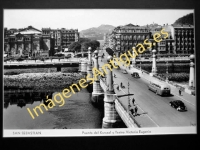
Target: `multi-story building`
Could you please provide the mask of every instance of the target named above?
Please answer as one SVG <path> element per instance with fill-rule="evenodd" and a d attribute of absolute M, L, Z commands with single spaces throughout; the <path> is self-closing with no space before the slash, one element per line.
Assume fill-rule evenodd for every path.
<path fill-rule="evenodd" d="M 68 47 L 71 43 L 76 42 L 79 40 L 79 34 L 77 29 L 73 30 L 74 29 L 67 30 L 64 28 L 60 29 L 42 28 L 42 31 L 39 30 L 31 26 L 26 27 L 28 28 L 20 29 L 11 29 L 9 31 L 6 27 L 4 30 L 4 53 L 8 54 L 10 56 L 22 56 L 20 55 L 33 56 L 41 55 L 45 56 L 54 55 L 55 52 L 64 50 L 64 48 L 68 48 Z"/>
<path fill-rule="evenodd" d="M 140 26 L 131 24 L 130 24 L 123 26 L 119 26 L 114 29 L 111 35 L 107 38 L 109 43 L 108 45 L 113 45 L 113 40 L 114 42 L 114 46 L 112 46 L 113 49 L 118 55 L 132 49 L 132 47 L 134 47 L 139 43 L 143 44 L 144 40 L 147 39 L 153 43 L 153 42 L 157 43 L 149 50 L 147 50 L 140 56 L 143 56 L 147 54 L 150 54 L 152 49 L 156 49 L 158 54 L 162 55 L 163 54 L 180 54 L 189 55 L 193 53 L 194 53 L 194 27 L 190 25 L 164 25 L 162 26 L 157 24 L 153 24 L 144 26 Z M 153 36 L 156 33 L 160 33 L 162 36 L 161 32 L 162 28 L 164 31 L 168 33 L 168 37 L 166 39 L 162 38 L 162 41 L 158 43 L 154 41 Z"/>
<path fill-rule="evenodd" d="M 174 42 L 174 46 L 176 54 L 193 54 L 195 50 L 194 32 L 194 26 L 192 25 L 172 25 L 173 28 L 172 29 Z"/>
<path fill-rule="evenodd" d="M 121 53 L 123 53 L 128 50 L 131 50 L 133 46 L 134 47 L 139 43 L 144 43 L 142 42 L 146 39 L 149 39 L 151 34 L 149 28 L 145 27 L 141 27 L 137 25 L 129 24 L 128 25 L 122 26 L 120 26 L 116 27 L 113 31 L 113 36 L 112 40 L 114 40 L 115 44 L 115 50 L 118 55 Z"/>
<path fill-rule="evenodd" d="M 166 24 L 162 25 L 164 26 L 158 25 L 151 27 L 149 27 L 151 34 L 150 40 L 152 43 L 155 42 L 156 44 L 156 45 L 152 47 L 157 50 L 157 54 L 175 54 L 175 50 L 173 46 L 174 40 L 172 37 L 173 37 L 172 32 L 172 27 L 168 25 L 164 25 Z M 162 38 L 162 41 L 158 42 L 158 43 L 153 40 L 153 36 L 155 33 L 159 33 L 160 34 Z M 168 37 L 167 38 L 163 38 L 163 36 L 167 36 L 162 34 L 161 35 L 161 30 L 163 29 L 165 30 L 163 31 L 168 33 Z"/>
<path fill-rule="evenodd" d="M 20 56 L 22 55 L 31 56 L 37 53 L 39 53 L 40 47 L 40 43 L 41 31 L 31 26 L 28 26 L 27 28 L 19 30 L 14 30 L 14 33 L 13 30 L 8 30 L 3 34 L 5 35 L 4 42 L 4 52 L 9 55 L 14 56 Z"/>
<path fill-rule="evenodd" d="M 68 48 L 71 43 L 76 42 L 79 40 L 79 36 L 78 29 L 73 29 L 75 30 L 71 29 L 68 30 L 64 28 L 61 28 L 60 32 L 61 34 L 61 45 L 62 49 Z"/>

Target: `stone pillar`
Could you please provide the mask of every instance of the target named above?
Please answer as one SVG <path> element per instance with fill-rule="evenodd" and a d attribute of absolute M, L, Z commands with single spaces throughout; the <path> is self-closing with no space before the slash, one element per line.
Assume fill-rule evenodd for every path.
<path fill-rule="evenodd" d="M 81 72 L 81 61 L 79 59 L 79 70 L 77 71 Z"/>
<path fill-rule="evenodd" d="M 117 126 L 121 123 L 121 119 L 117 112 L 115 108 L 115 104 L 114 102 L 116 98 L 116 95 L 114 91 L 113 83 L 113 79 L 112 70 L 111 72 L 109 68 L 107 68 L 107 76 L 106 74 L 107 81 L 106 79 L 107 83 L 107 90 L 105 94 L 104 101 L 104 115 L 102 128 L 114 128 L 119 127 Z M 112 56 L 108 56 L 108 63 L 112 58 Z"/>
<path fill-rule="evenodd" d="M 190 55 L 190 70 L 189 83 L 190 88 L 191 87 L 195 87 L 195 66 L 194 62 L 195 56 L 194 55 Z"/>
<path fill-rule="evenodd" d="M 92 62 L 91 51 L 91 47 L 89 47 L 88 50 L 88 57 L 87 70 L 87 75 L 90 75 L 90 78 L 92 78 Z"/>
<path fill-rule="evenodd" d="M 94 81 L 93 86 L 92 98 L 92 102 L 97 103 L 101 104 L 99 103 L 103 102 L 104 94 L 104 92 L 100 85 L 100 79 L 98 75 L 97 80 Z M 94 67 L 98 69 L 99 69 L 98 58 L 98 52 L 96 49 L 94 52 L 95 55 L 94 59 L 95 57 L 94 62 Z"/>
<path fill-rule="evenodd" d="M 152 58 L 153 56 L 152 61 L 152 73 L 151 71 L 150 76 L 152 76 L 156 74 L 157 74 L 156 61 L 156 53 L 155 55 L 156 51 L 155 49 L 153 50 L 152 51 L 153 54 Z"/>
<path fill-rule="evenodd" d="M 136 64 L 136 57 L 134 58 L 132 58 L 132 66 L 135 66 Z M 135 51 L 132 51 L 132 55 L 134 56 L 137 55 L 133 52 Z M 135 47 L 132 48 L 135 49 Z"/>
<path fill-rule="evenodd" d="M 82 75 L 86 76 L 87 74 L 87 62 L 83 61 L 81 63 L 81 70 L 80 70 L 82 74 Z"/>

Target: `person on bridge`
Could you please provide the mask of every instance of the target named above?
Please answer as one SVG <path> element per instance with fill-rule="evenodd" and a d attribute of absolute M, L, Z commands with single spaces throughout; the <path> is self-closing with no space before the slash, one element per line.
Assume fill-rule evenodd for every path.
<path fill-rule="evenodd" d="M 114 73 L 114 78 L 116 78 L 116 75 Z"/>
<path fill-rule="evenodd" d="M 179 94 L 181 97 L 181 89 L 179 87 Z"/>
<path fill-rule="evenodd" d="M 119 86 L 118 84 L 117 89 L 119 92 Z"/>
<path fill-rule="evenodd" d="M 134 105 L 135 101 L 134 97 L 132 100 L 132 104 Z"/>
<path fill-rule="evenodd" d="M 122 88 L 126 88 L 125 87 L 121 81 L 120 87 Z"/>
<path fill-rule="evenodd" d="M 135 111 L 134 113 L 135 110 L 131 107 L 130 106 L 130 111 L 133 116 L 134 116 L 134 115 Z"/>
<path fill-rule="evenodd" d="M 136 105 L 135 108 L 135 116 L 137 116 L 138 107 Z"/>

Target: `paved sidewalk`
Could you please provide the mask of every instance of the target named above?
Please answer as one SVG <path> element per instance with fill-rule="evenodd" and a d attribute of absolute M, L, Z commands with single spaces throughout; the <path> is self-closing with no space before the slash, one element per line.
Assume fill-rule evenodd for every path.
<path fill-rule="evenodd" d="M 171 88 L 171 93 L 176 96 L 180 98 L 182 100 L 189 103 L 194 106 L 196 106 L 196 96 L 191 95 L 185 92 L 182 92 L 180 97 L 179 95 L 179 89 L 176 87 L 170 84 L 168 84 Z M 129 74 L 133 73 L 134 72 L 138 72 L 141 78 L 142 78 L 148 81 L 155 81 L 163 83 L 163 82 L 166 83 L 168 83 L 163 81 L 162 81 L 156 78 L 151 76 L 148 74 L 144 72 L 142 73 L 143 72 L 139 69 L 134 67 L 130 67 L 130 71 L 129 68 L 121 65 L 120 68 L 122 69 L 126 69 Z"/>

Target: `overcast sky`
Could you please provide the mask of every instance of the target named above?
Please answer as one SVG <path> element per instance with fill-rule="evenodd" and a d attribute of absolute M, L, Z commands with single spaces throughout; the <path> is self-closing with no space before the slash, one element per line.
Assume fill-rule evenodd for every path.
<path fill-rule="evenodd" d="M 167 23 L 170 24 L 174 23 L 177 19 L 194 11 L 190 9 L 173 9 L 175 10 L 165 9 L 161 10 L 157 9 L 4 9 L 4 27 L 11 28 L 24 28 L 30 25 L 38 29 L 45 28 L 49 27 L 53 29 L 62 28 L 71 29 L 78 29 L 79 31 L 93 27 L 97 27 L 103 24 L 107 24 L 115 26 L 124 25 L 131 23 L 133 24 L 142 25 L 150 24 L 154 22 L 162 25 Z"/>

